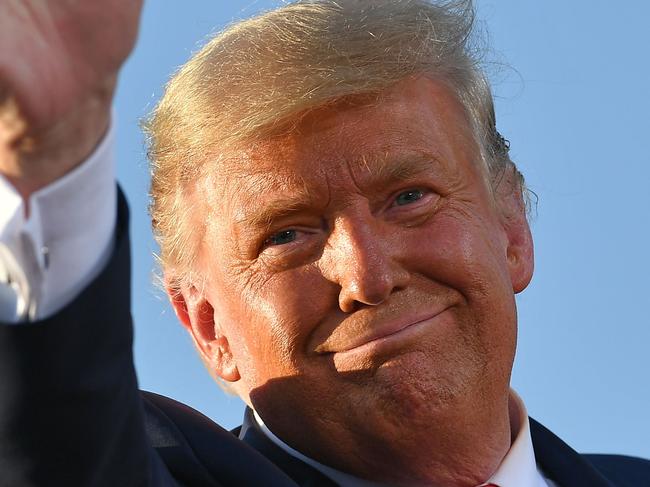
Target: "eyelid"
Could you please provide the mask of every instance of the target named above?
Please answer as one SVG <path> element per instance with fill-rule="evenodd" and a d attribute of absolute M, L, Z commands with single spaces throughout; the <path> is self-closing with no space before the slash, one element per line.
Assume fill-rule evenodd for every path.
<path fill-rule="evenodd" d="M 394 203 L 398 204 L 397 203 L 400 197 L 403 195 L 411 193 L 414 194 L 416 193 L 420 195 L 417 199 L 409 203 L 415 203 L 420 200 L 426 195 L 426 191 L 422 189 L 418 188 L 411 188 L 413 189 L 408 189 L 401 191 L 397 193 L 394 199 Z"/>
<path fill-rule="evenodd" d="M 427 196 L 430 195 L 438 195 L 435 191 L 425 186 L 417 185 L 405 187 L 397 191 L 393 192 L 389 200 L 389 207 L 397 206 L 396 204 L 397 198 L 401 195 L 405 193 L 412 192 L 419 192 L 423 194 L 419 199 L 414 201 L 413 204 L 416 204 Z M 407 207 L 412 205 L 403 205 L 403 207 Z"/>
<path fill-rule="evenodd" d="M 263 243 L 264 246 L 276 246 L 285 245 L 288 243 L 292 242 L 293 240 L 284 244 L 277 244 L 269 243 L 269 242 L 273 237 L 289 232 L 297 232 L 297 230 L 293 228 L 287 228 L 272 233 L 267 236 Z"/>
<path fill-rule="evenodd" d="M 313 228 L 311 229 L 301 226 L 287 226 L 268 232 L 262 241 L 259 247 L 258 254 L 260 254 L 269 249 L 275 249 L 272 251 L 278 255 L 287 251 L 288 251 L 301 244 L 301 240 L 307 236 L 314 233 Z M 293 240 L 284 244 L 268 244 L 267 242 L 274 236 L 289 231 L 296 231 L 296 238 Z"/>

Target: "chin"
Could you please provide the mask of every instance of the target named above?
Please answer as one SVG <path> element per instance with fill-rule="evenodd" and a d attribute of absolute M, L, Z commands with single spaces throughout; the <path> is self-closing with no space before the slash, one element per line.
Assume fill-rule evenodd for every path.
<path fill-rule="evenodd" d="M 422 352 L 413 352 L 390 359 L 377 368 L 368 384 L 374 390 L 361 392 L 361 396 L 366 395 L 366 399 L 358 402 L 367 404 L 368 408 L 367 414 L 380 416 L 383 421 L 393 424 L 399 428 L 423 426 L 443 420 L 447 421 L 458 412 L 466 408 L 466 403 L 474 403 L 477 395 L 482 395 L 482 385 L 485 369 L 477 364 L 459 364 L 458 362 L 442 361 Z"/>

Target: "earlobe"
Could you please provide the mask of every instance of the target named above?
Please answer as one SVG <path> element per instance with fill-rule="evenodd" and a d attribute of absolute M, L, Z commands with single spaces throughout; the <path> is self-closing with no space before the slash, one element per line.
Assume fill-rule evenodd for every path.
<path fill-rule="evenodd" d="M 221 335 L 212 343 L 213 351 L 212 355 L 213 361 L 212 368 L 217 376 L 228 382 L 235 382 L 240 379 L 240 375 L 229 345 L 228 340 L 225 336 Z"/>
<path fill-rule="evenodd" d="M 171 285 L 167 280 L 167 292 L 178 319 L 190 335 L 202 360 L 213 374 L 228 382 L 235 382 L 241 378 L 227 337 L 223 333 L 220 327 L 215 323 L 213 306 L 195 286 Z"/>

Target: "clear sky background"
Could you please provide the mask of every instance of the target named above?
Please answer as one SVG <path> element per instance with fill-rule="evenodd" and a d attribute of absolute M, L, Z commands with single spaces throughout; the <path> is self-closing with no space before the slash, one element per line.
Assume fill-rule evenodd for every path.
<path fill-rule="evenodd" d="M 650 457 L 650 187 L 650 36 L 647 25 L 650 20 L 650 2 L 639 0 L 616 2 L 600 0 L 478 0 L 479 28 L 492 46 L 486 58 L 496 94 L 498 128 L 511 142 L 511 153 L 539 200 L 531 223 L 536 246 L 536 272 L 531 286 L 518 298 L 520 336 L 512 384 L 526 402 L 529 412 L 579 451 L 622 453 Z M 238 399 L 224 395 L 208 375 L 162 293 L 153 286 L 153 244 L 147 212 L 148 171 L 139 121 L 154 105 L 171 73 L 213 33 L 232 21 L 279 4 L 271 1 L 149 0 L 145 7 L 139 44 L 123 71 L 117 99 L 118 177 L 130 200 L 134 266 L 133 291 L 136 332 L 135 355 L 140 387 L 173 397 L 194 407 L 229 429 L 241 423 L 243 406 Z"/>

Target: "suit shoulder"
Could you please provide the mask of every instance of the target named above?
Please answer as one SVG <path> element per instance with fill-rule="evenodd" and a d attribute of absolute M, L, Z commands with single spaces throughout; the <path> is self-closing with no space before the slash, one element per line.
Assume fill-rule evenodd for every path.
<path fill-rule="evenodd" d="M 622 455 L 594 454 L 584 454 L 583 456 L 599 471 L 615 485 L 618 487 L 650 487 L 650 460 L 634 457 Z"/>
<path fill-rule="evenodd" d="M 190 407 L 167 397 L 149 392 L 141 391 L 143 401 L 146 433 L 152 446 L 173 477 L 184 485 L 228 486 L 271 485 L 282 487 L 298 487 L 284 473 L 259 453 L 213 421 Z"/>

